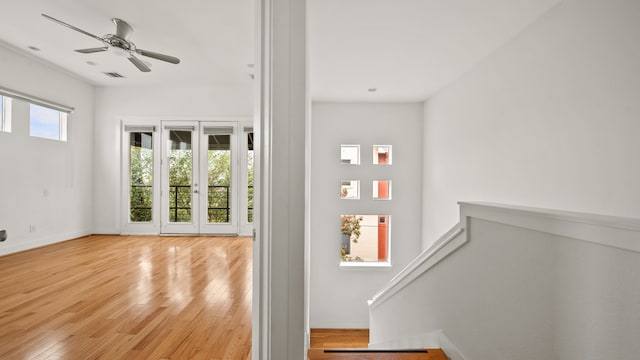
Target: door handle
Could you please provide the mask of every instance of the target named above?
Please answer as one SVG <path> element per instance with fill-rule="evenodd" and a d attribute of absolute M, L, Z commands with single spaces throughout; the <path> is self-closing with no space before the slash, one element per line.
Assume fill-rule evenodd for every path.
<path fill-rule="evenodd" d="M 192 192 L 197 193 L 198 193 L 198 190 L 197 189 Z"/>

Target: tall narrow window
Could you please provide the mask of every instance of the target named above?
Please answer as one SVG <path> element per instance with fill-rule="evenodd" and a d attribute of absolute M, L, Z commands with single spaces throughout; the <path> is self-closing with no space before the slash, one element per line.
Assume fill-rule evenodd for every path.
<path fill-rule="evenodd" d="M 152 222 L 153 194 L 153 132 L 130 132 L 129 137 L 130 148 L 129 152 L 130 206 L 130 222 Z"/>
<path fill-rule="evenodd" d="M 11 118 L 12 110 L 11 112 L 12 99 L 4 96 L 0 96 L 0 131 L 5 132 L 11 132 Z"/>
<path fill-rule="evenodd" d="M 192 131 L 182 130 L 170 130 L 168 143 L 169 181 L 169 222 L 178 223 L 188 223 L 192 222 L 192 215 L 191 211 L 192 195 L 193 160 L 192 137 Z"/>
<path fill-rule="evenodd" d="M 231 166 L 232 162 L 231 151 L 231 136 L 233 132 L 233 128 L 229 127 L 205 127 L 204 131 L 207 136 L 208 140 L 207 160 L 208 164 L 207 172 L 208 190 L 208 208 L 207 223 L 231 223 Z"/>
<path fill-rule="evenodd" d="M 67 141 L 67 113 L 34 104 L 30 104 L 30 136 L 54 140 Z"/>
<path fill-rule="evenodd" d="M 253 132 L 247 132 L 247 142 L 248 146 L 247 151 L 247 180 L 248 184 L 247 195 L 247 223 L 253 223 L 253 210 L 254 188 L 254 151 Z"/>

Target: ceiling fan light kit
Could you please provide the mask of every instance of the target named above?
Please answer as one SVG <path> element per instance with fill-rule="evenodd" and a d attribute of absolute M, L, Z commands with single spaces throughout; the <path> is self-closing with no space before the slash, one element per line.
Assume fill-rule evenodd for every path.
<path fill-rule="evenodd" d="M 97 36 L 74 26 L 52 17 L 43 13 L 42 16 L 54 22 L 102 42 L 104 46 L 100 47 L 74 50 L 78 53 L 89 54 L 110 50 L 117 55 L 122 56 L 126 56 L 132 64 L 142 72 L 150 72 L 151 70 L 148 66 L 135 55 L 139 55 L 174 64 L 179 64 L 180 60 L 176 57 L 147 50 L 137 49 L 134 43 L 128 39 L 134 30 L 126 21 L 116 18 L 111 19 L 116 26 L 116 34 L 107 34 L 102 37 Z"/>

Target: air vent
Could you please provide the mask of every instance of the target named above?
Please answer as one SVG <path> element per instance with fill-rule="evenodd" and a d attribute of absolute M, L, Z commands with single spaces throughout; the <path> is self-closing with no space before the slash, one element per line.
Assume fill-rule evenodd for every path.
<path fill-rule="evenodd" d="M 120 74 L 115 72 L 105 72 L 104 74 L 110 77 L 115 78 L 123 78 L 125 77 Z"/>

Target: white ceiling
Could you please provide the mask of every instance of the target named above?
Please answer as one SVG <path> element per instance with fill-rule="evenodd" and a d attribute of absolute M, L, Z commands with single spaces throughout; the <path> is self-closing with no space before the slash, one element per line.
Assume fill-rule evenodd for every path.
<path fill-rule="evenodd" d="M 560 0 L 311 0 L 309 12 L 311 93 L 314 100 L 353 101 L 403 101 L 424 100 L 436 91 L 468 70 L 475 64 L 520 32 Z M 368 88 L 377 88 L 377 92 L 369 93 Z"/>
<path fill-rule="evenodd" d="M 0 41 L 75 74 L 97 85 L 113 86 L 194 85 L 247 85 L 251 83 L 249 64 L 254 63 L 254 0 L 0 0 Z M 329 101 L 407 101 L 424 100 L 447 83 L 455 79 L 522 30 L 560 0 L 309 0 L 309 53 L 312 99 Z M 181 58 L 181 64 L 175 65 L 139 56 L 152 67 L 150 73 L 139 72 L 128 60 L 110 53 L 80 54 L 72 50 L 102 46 L 98 41 L 45 19 L 40 13 L 45 13 L 98 36 L 115 33 L 115 25 L 109 20 L 115 16 L 126 21 L 135 29 L 131 39 L 138 48 L 172 55 Z M 119 72 L 125 79 L 110 79 L 102 72 Z M 40 51 L 29 50 L 30 46 L 38 47 Z"/>
<path fill-rule="evenodd" d="M 128 86 L 170 84 L 219 84 L 224 85 L 247 84 L 251 82 L 248 65 L 254 62 L 254 21 L 253 0 L 0 0 L 0 40 L 76 74 L 97 85 L 110 86 Z M 130 38 L 139 48 L 179 57 L 182 63 L 175 65 L 141 56 L 137 56 L 152 66 L 150 73 L 142 73 L 124 57 L 108 52 L 89 54 L 75 53 L 75 49 L 90 48 L 103 46 L 99 41 L 41 17 L 42 12 L 98 36 L 115 33 L 115 26 L 110 19 L 115 17 L 123 19 L 133 27 L 134 31 Z M 102 72 L 117 72 L 127 77 L 123 79 L 109 78 Z M 36 46 L 40 51 L 29 50 L 29 46 Z M 87 61 L 96 62 L 93 67 Z"/>

